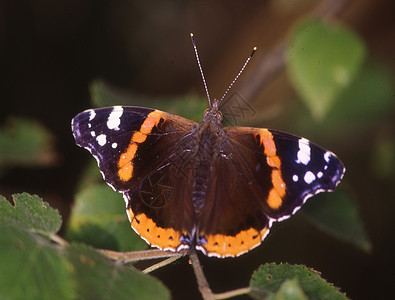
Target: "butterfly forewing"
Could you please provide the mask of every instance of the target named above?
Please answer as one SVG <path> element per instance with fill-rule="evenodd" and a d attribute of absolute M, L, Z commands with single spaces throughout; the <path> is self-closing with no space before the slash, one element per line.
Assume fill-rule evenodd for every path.
<path fill-rule="evenodd" d="M 180 140 L 191 132 L 196 123 L 184 118 L 149 108 L 118 106 L 87 110 L 77 115 L 72 122 L 72 129 L 76 144 L 89 150 L 98 162 L 99 168 L 106 182 L 118 191 L 128 190 L 133 186 L 137 186 L 139 181 L 145 176 L 163 164 L 168 157 L 168 153 L 163 152 L 174 146 L 174 141 Z"/>
<path fill-rule="evenodd" d="M 343 163 L 337 157 L 334 153 L 319 146 L 304 138 L 299 137 L 283 132 L 271 130 L 277 150 L 277 155 L 282 159 L 281 171 L 283 178 L 287 185 L 286 194 L 284 201 L 284 207 L 276 218 L 284 218 L 294 213 L 311 196 L 321 192 L 333 191 L 340 182 L 343 177 L 345 170 Z"/>
<path fill-rule="evenodd" d="M 225 128 L 228 137 L 235 149 L 246 157 L 254 157 L 255 163 L 247 164 L 248 173 L 252 176 L 259 186 L 266 194 L 263 199 L 266 213 L 269 217 L 278 220 L 285 218 L 293 213 L 311 196 L 320 192 L 333 191 L 341 180 L 345 170 L 341 161 L 331 152 L 303 138 L 290 134 L 278 131 L 256 128 L 242 128 L 232 127 Z"/>

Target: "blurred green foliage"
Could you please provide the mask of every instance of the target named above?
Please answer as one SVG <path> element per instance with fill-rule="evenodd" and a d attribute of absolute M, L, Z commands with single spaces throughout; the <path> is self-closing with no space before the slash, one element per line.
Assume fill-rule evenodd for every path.
<path fill-rule="evenodd" d="M 201 97 L 193 94 L 180 95 L 176 95 L 172 97 L 155 97 L 146 95 L 136 94 L 129 92 L 119 90 L 100 80 L 92 81 L 90 88 L 92 103 L 93 107 L 99 107 L 120 105 L 135 106 L 139 106 L 153 108 L 173 113 L 193 120 L 200 123 L 204 110 L 208 107 L 207 99 Z"/>
<path fill-rule="evenodd" d="M 8 121 L 3 128 L 0 128 L 0 170 L 6 167 L 19 166 L 29 166 L 34 167 L 52 164 L 56 161 L 57 156 L 53 148 L 53 138 L 50 132 L 37 122 L 32 120 L 20 118 L 9 118 Z"/>
<path fill-rule="evenodd" d="M 13 196 L 14 206 L 4 198 L 0 196 L 0 259 L 2 263 L 0 267 L 0 299 L 7 299 L 130 299 L 169 299 L 170 295 L 166 288 L 158 281 L 152 277 L 145 275 L 133 268 L 110 260 L 102 255 L 93 248 L 80 244 L 69 244 L 56 235 L 61 225 L 61 218 L 58 211 L 52 208 L 38 197 L 24 193 Z"/>
<path fill-rule="evenodd" d="M 344 89 L 348 87 L 358 73 L 364 60 L 366 50 L 362 42 L 357 36 L 344 26 L 336 25 L 313 20 L 302 24 L 295 29 L 289 42 L 288 59 L 287 67 L 294 86 L 309 109 L 315 120 L 322 120 L 331 108 Z"/>
<path fill-rule="evenodd" d="M 67 224 L 66 238 L 71 241 L 80 241 L 98 248 L 115 250 L 120 251 L 130 251 L 141 250 L 147 247 L 146 243 L 132 230 L 126 214 L 125 203 L 122 198 L 121 194 L 115 192 L 107 185 L 103 183 L 89 186 L 85 188 L 77 194 L 72 212 L 68 223 Z"/>
<path fill-rule="evenodd" d="M 372 246 L 368 238 L 354 201 L 344 192 L 340 191 L 336 191 L 332 193 L 323 193 L 315 196 L 313 200 L 307 202 L 303 208 L 303 212 L 320 228 L 324 231 L 347 242 L 351 243 L 365 251 L 371 251 Z"/>

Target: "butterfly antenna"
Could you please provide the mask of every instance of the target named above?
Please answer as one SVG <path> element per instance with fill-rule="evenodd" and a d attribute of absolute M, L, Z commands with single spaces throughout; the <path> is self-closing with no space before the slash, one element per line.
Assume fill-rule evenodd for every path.
<path fill-rule="evenodd" d="M 227 89 L 224 94 L 219 101 L 218 105 L 220 104 L 228 93 L 231 88 L 232 88 L 234 84 L 238 79 L 239 77 L 243 72 L 249 62 L 256 51 L 257 49 L 257 47 L 254 47 L 251 53 L 247 59 L 243 66 L 237 75 L 231 83 Z"/>
<path fill-rule="evenodd" d="M 195 54 L 199 68 L 202 78 L 206 93 L 208 100 L 210 108 L 211 106 L 211 101 L 208 89 L 204 75 L 201 65 L 199 57 L 198 52 L 194 38 L 194 37 L 193 33 L 190 33 L 190 35 L 192 42 L 194 48 Z"/>

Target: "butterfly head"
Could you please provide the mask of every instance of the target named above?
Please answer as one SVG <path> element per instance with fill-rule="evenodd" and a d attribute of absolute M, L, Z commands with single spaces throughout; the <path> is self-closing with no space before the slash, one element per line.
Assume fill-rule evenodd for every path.
<path fill-rule="evenodd" d="M 206 109 L 205 114 L 204 112 L 203 122 L 211 122 L 217 124 L 221 124 L 223 117 L 221 111 L 219 110 L 219 106 L 220 102 L 216 99 L 214 99 L 211 104 L 210 107 L 211 108 Z"/>

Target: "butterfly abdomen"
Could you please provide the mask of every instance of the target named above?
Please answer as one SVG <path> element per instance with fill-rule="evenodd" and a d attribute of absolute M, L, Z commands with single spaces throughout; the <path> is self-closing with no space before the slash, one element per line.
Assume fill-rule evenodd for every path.
<path fill-rule="evenodd" d="M 194 160 L 193 177 L 193 181 L 191 197 L 195 209 L 195 213 L 198 214 L 205 204 L 206 200 L 209 183 L 212 177 L 213 164 L 218 153 L 218 148 L 219 132 L 221 129 L 214 124 L 209 122 L 200 124 L 200 137 L 197 142 L 197 152 Z"/>
<path fill-rule="evenodd" d="M 194 206 L 196 214 L 198 214 L 205 203 L 207 192 L 208 182 L 208 178 L 210 178 L 211 170 L 212 169 L 210 161 L 204 160 L 206 161 L 197 161 L 195 167 L 193 171 L 194 175 L 194 180 L 192 188 L 192 202 Z"/>

